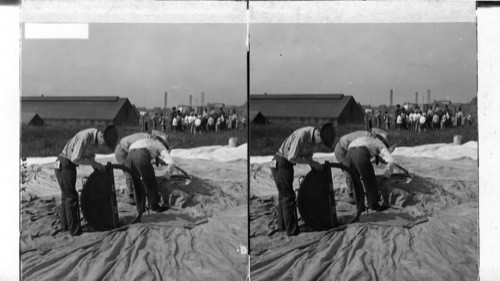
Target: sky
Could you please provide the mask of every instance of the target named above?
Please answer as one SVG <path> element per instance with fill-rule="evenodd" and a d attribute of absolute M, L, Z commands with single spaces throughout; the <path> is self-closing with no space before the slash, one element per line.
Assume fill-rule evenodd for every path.
<path fill-rule="evenodd" d="M 251 47 L 250 80 L 251 94 L 276 93 L 341 93 L 353 96 L 359 103 L 372 105 L 389 104 L 390 88 L 394 91 L 394 104 L 415 101 L 415 92 L 419 92 L 419 104 L 424 96 L 427 103 L 427 89 L 431 90 L 432 99 L 439 100 L 445 99 L 454 102 L 468 102 L 477 95 L 477 66 L 476 23 L 432 23 L 310 24 L 251 24 Z"/>
<path fill-rule="evenodd" d="M 193 95 L 192 102 L 194 106 L 201 103 L 201 92 L 205 92 L 205 102 L 222 102 L 228 105 L 243 105 L 247 97 L 246 52 L 246 24 L 140 24 L 106 23 L 106 24 L 89 24 L 89 38 L 81 40 L 71 39 L 23 39 L 21 65 L 22 69 L 21 86 L 22 96 L 70 96 L 74 95 L 95 96 L 117 96 L 129 98 L 132 103 L 139 107 L 164 107 L 164 92 L 168 93 L 167 103 L 168 107 L 189 103 L 189 95 Z"/>
<path fill-rule="evenodd" d="M 354 96 L 362 104 L 388 104 L 390 88 L 394 90 L 394 104 L 415 101 L 415 92 L 419 92 L 419 102 L 427 98 L 427 90 L 431 89 L 432 99 L 456 102 L 469 102 L 477 93 L 476 23 L 451 23 L 305 24 L 287 23 L 283 24 L 251 24 L 250 85 L 252 94 L 271 93 L 341 93 Z M 246 24 L 111 24 L 89 24 L 89 40 L 61 39 L 22 39 L 22 96 L 101 95 L 115 95 L 129 98 L 134 105 L 148 107 L 163 106 L 164 92 L 168 92 L 168 107 L 189 103 L 189 95 L 193 96 L 193 105 L 201 103 L 200 93 L 205 92 L 205 102 L 222 102 L 228 105 L 242 105 L 246 100 L 246 50 L 245 46 Z"/>

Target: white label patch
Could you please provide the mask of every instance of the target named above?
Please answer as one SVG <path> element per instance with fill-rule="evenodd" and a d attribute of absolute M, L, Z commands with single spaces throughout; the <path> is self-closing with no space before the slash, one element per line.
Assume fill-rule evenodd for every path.
<path fill-rule="evenodd" d="M 88 24 L 63 24 L 41 23 L 25 23 L 25 31 L 24 33 L 25 39 L 89 39 L 89 28 Z"/>

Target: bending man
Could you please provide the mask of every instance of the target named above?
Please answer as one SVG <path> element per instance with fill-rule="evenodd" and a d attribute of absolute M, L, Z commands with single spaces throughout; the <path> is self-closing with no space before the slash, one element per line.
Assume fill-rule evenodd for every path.
<path fill-rule="evenodd" d="M 125 165 L 139 174 L 145 186 L 148 200 L 149 208 L 154 211 L 161 212 L 167 210 L 167 206 L 159 206 L 159 191 L 152 160 L 161 161 L 168 166 L 164 177 L 168 179 L 170 178 L 175 168 L 174 160 L 171 156 L 166 146 L 161 142 L 155 139 L 145 138 L 137 141 L 130 145 L 128 154 L 125 161 Z M 139 186 L 141 182 L 134 182 L 134 185 Z"/>
<path fill-rule="evenodd" d="M 333 143 L 335 136 L 334 128 L 332 123 L 327 123 L 319 129 L 312 127 L 307 127 L 301 128 L 295 131 L 284 141 L 279 150 L 273 158 L 271 170 L 273 176 L 278 190 L 278 199 L 279 199 L 277 211 L 278 219 L 278 226 L 279 230 L 286 230 L 288 236 L 298 235 L 300 231 L 298 225 L 295 195 L 293 188 L 294 171 L 292 167 L 296 164 L 309 164 L 312 168 L 322 170 L 321 164 L 312 159 L 314 146 L 321 143 L 327 147 L 331 147 Z"/>
<path fill-rule="evenodd" d="M 117 129 L 113 124 L 104 129 L 104 131 L 93 128 L 86 129 L 79 132 L 71 139 L 67 143 L 56 161 L 55 174 L 62 192 L 61 201 L 60 220 L 62 231 L 69 230 L 71 235 L 79 235 L 83 232 L 81 227 L 78 201 L 79 197 L 76 188 L 76 180 L 77 176 L 76 167 L 79 165 L 91 165 L 94 169 L 102 172 L 106 169 L 102 164 L 95 161 L 95 150 L 100 147 L 106 145 L 112 150 L 114 149 L 118 138 Z"/>
<path fill-rule="evenodd" d="M 334 153 L 338 163 L 343 163 L 344 160 L 347 154 L 348 148 L 351 142 L 361 137 L 368 137 L 379 138 L 379 139 L 387 142 L 388 134 L 384 131 L 380 129 L 376 128 L 372 128 L 371 132 L 367 131 L 358 131 L 342 136 L 339 141 L 335 147 Z M 346 184 L 349 191 L 349 196 L 352 201 L 349 203 L 354 204 L 352 184 L 352 180 L 348 172 L 344 172 L 346 179 Z"/>
<path fill-rule="evenodd" d="M 389 177 L 394 169 L 394 160 L 389 151 L 389 145 L 387 140 L 382 140 L 377 137 L 361 137 L 354 140 L 349 144 L 347 154 L 343 162 L 344 165 L 351 169 L 354 173 L 355 177 L 350 183 L 350 190 L 354 190 L 354 186 L 364 187 L 367 195 L 368 207 L 376 211 L 382 211 L 386 208 L 379 205 L 378 185 L 371 159 L 373 158 L 380 159 L 387 164 L 384 176 Z M 357 202 L 364 202 L 364 197 L 360 194 L 356 194 L 356 198 Z"/>
<path fill-rule="evenodd" d="M 156 130 L 152 130 L 151 134 L 147 133 L 138 133 L 127 136 L 121 139 L 116 147 L 115 152 L 115 157 L 118 164 L 124 165 L 126 159 L 128 155 L 130 146 L 135 142 L 141 139 L 155 139 L 159 141 L 170 151 L 170 148 L 168 144 L 167 136 L 163 133 Z M 128 194 L 128 198 L 127 203 L 135 205 L 132 178 L 130 174 L 126 172 L 124 172 L 127 190 Z"/>

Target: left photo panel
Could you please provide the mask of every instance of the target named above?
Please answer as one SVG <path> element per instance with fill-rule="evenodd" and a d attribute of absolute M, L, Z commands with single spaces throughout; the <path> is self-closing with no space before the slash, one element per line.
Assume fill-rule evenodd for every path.
<path fill-rule="evenodd" d="M 193 22 L 75 23 L 23 22 L 21 28 L 21 124 L 20 149 L 21 165 L 20 190 L 20 273 L 23 280 L 243 280 L 248 276 L 247 159 L 246 24 Z"/>

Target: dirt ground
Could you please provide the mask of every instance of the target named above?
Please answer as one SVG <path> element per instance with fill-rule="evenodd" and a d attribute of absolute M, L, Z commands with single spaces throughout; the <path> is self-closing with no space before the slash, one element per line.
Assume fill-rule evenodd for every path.
<path fill-rule="evenodd" d="M 193 177 L 191 181 L 175 180 L 167 183 L 159 178 L 161 192 L 165 201 L 171 203 L 171 208 L 163 213 L 145 212 L 140 223 L 126 226 L 110 231 L 96 232 L 84 232 L 81 236 L 73 237 L 66 232 L 59 232 L 59 216 L 60 192 L 51 163 L 27 165 L 25 182 L 21 186 L 21 223 L 20 244 L 21 272 L 23 280 L 245 280 L 248 269 L 247 236 L 247 175 L 246 149 L 218 147 L 197 148 L 203 159 L 194 159 L 196 154 L 189 150 L 177 151 L 175 155 L 180 167 Z M 136 215 L 135 207 L 125 203 L 125 181 L 122 171 L 114 169 L 120 219 L 123 223 Z M 91 174 L 93 168 L 81 165 L 78 169 L 77 190 L 82 189 L 82 178 Z M 113 156 L 97 158 L 100 162 L 115 161 Z M 230 156 L 226 159 L 217 155 L 225 153 Z"/>
<path fill-rule="evenodd" d="M 476 280 L 479 272 L 478 227 L 478 176 L 477 143 L 468 143 L 461 146 L 454 146 L 446 144 L 423 146 L 412 148 L 397 148 L 394 154 L 396 162 L 408 170 L 414 177 L 410 182 L 399 179 L 379 179 L 379 186 L 386 199 L 392 204 L 391 208 L 383 212 L 363 213 L 359 223 L 348 224 L 333 230 L 301 232 L 298 236 L 288 237 L 285 232 L 276 232 L 275 206 L 277 202 L 277 191 L 270 173 L 268 158 L 251 159 L 250 239 L 251 257 L 251 280 L 258 280 Z M 336 190 L 337 210 L 339 217 L 350 217 L 356 207 L 345 202 L 348 198 L 346 191 L 345 177 L 339 169 L 332 169 L 333 182 Z M 305 165 L 296 165 L 294 188 L 298 188 L 298 179 L 311 169 Z M 335 161 L 333 155 L 319 154 L 314 157 L 321 161 Z"/>

